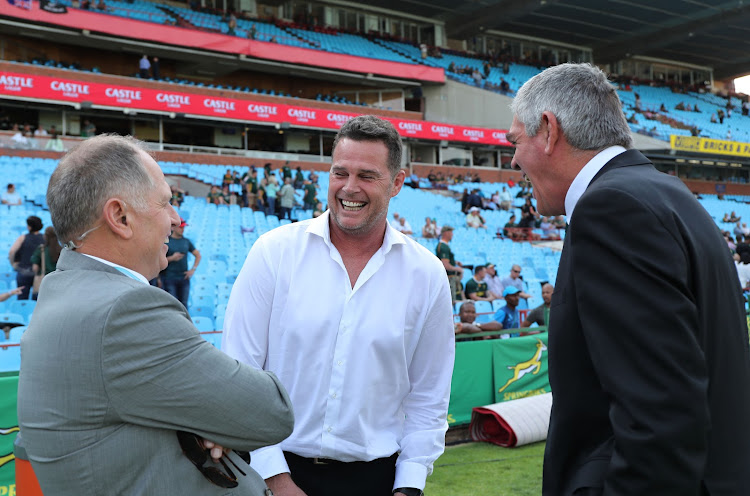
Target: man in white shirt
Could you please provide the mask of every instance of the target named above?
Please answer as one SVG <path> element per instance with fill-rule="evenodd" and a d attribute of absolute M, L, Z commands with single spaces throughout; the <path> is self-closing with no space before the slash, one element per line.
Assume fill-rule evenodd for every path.
<path fill-rule="evenodd" d="M 16 192 L 15 185 L 10 182 L 7 186 L 6 192 L 0 195 L 0 200 L 3 205 L 16 206 L 22 204 L 22 200 L 20 195 Z"/>
<path fill-rule="evenodd" d="M 395 226 L 397 230 L 403 234 L 410 236 L 414 234 L 412 228 L 408 222 L 405 217 L 400 217 L 398 226 Z"/>
<path fill-rule="evenodd" d="M 501 280 L 497 274 L 495 265 L 491 263 L 486 265 L 486 273 L 484 278 L 484 282 L 487 283 L 488 290 L 495 295 L 501 295 L 503 291 L 503 286 Z"/>
<path fill-rule="evenodd" d="M 434 462 L 443 453 L 454 351 L 454 338 L 450 290 L 443 266 L 435 256 L 387 223 L 388 201 L 399 193 L 406 175 L 401 169 L 401 140 L 391 123 L 372 116 L 360 116 L 345 123 L 334 142 L 327 211 L 318 218 L 283 226 L 261 236 L 253 246 L 232 291 L 226 314 L 222 350 L 241 361 L 275 373 L 290 393 L 296 417 L 294 433 L 279 445 L 252 452 L 252 465 L 277 496 L 349 494 L 415 496 L 421 493 Z"/>

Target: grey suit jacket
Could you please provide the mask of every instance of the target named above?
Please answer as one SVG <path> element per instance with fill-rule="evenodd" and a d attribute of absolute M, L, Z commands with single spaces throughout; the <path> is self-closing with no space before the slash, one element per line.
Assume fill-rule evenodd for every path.
<path fill-rule="evenodd" d="M 60 495 L 261 495 L 265 487 L 264 481 L 232 452 L 231 458 L 249 474 L 245 478 L 234 470 L 240 484 L 236 489 L 224 489 L 210 483 L 182 453 L 174 431 L 186 430 L 230 448 L 249 451 L 284 440 L 293 430 L 292 406 L 284 388 L 272 373 L 256 370 L 225 355 L 201 338 L 183 306 L 169 294 L 132 278 L 107 265 L 73 251 L 63 250 L 55 272 L 45 277 L 32 320 L 22 339 L 22 363 L 19 380 L 18 413 L 21 435 L 45 496 Z"/>

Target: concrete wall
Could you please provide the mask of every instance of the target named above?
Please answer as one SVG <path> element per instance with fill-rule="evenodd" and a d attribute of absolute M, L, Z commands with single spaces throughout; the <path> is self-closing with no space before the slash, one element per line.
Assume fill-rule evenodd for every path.
<path fill-rule="evenodd" d="M 446 79 L 446 84 L 442 86 L 424 86 L 423 93 L 425 100 L 425 120 L 469 126 L 476 126 L 508 130 L 512 122 L 512 114 L 509 107 L 512 98 L 489 91 L 452 81 Z"/>

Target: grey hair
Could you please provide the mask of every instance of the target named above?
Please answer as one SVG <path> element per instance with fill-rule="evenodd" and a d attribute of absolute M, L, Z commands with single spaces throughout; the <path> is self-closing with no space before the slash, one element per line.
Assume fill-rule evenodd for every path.
<path fill-rule="evenodd" d="M 549 68 L 527 81 L 519 90 L 511 105 L 511 109 L 518 120 L 524 125 L 527 136 L 535 136 L 539 129 L 543 112 L 550 111 L 555 117 L 568 143 L 575 148 L 581 150 L 600 150 L 615 145 L 620 145 L 626 148 L 632 148 L 632 136 L 617 93 L 604 72 L 590 64 L 579 64 L 567 63 Z"/>
<path fill-rule="evenodd" d="M 103 134 L 85 140 L 72 149 L 61 159 L 50 180 L 47 192 L 47 199 L 52 221 L 60 244 L 75 247 L 75 241 L 81 241 L 84 236 L 98 227 L 94 225 L 102 214 L 102 209 L 107 200 L 114 197 L 120 198 L 136 210 L 142 211 L 147 207 L 146 195 L 154 186 L 153 180 L 144 167 L 140 152 L 148 152 L 144 143 L 129 136 L 125 137 L 114 134 Z"/>
<path fill-rule="evenodd" d="M 332 154 L 340 140 L 347 138 L 356 141 L 372 141 L 381 142 L 388 148 L 388 167 L 392 178 L 401 170 L 402 148 L 402 141 L 400 136 L 391 122 L 372 115 L 362 115 L 351 119 L 344 124 L 339 131 L 334 141 L 332 149 Z"/>

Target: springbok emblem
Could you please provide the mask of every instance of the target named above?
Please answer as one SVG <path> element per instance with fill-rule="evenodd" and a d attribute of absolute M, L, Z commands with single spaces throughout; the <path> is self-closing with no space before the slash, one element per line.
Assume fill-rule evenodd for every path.
<path fill-rule="evenodd" d="M 7 454 L 0 456 L 0 467 L 1 467 L 14 460 L 15 458 L 14 454 L 15 453 L 11 452 Z M 19 426 L 15 426 L 10 428 L 0 428 L 0 435 L 8 435 L 15 432 L 19 431 Z"/>
<path fill-rule="evenodd" d="M 548 349 L 541 340 L 537 339 L 537 349 L 531 359 L 518 363 L 513 366 L 506 367 L 514 371 L 513 375 L 502 388 L 497 391 L 501 392 L 513 383 L 519 380 L 525 375 L 529 373 L 536 374 L 540 371 L 541 365 L 541 358 L 543 350 L 544 351 Z"/>

